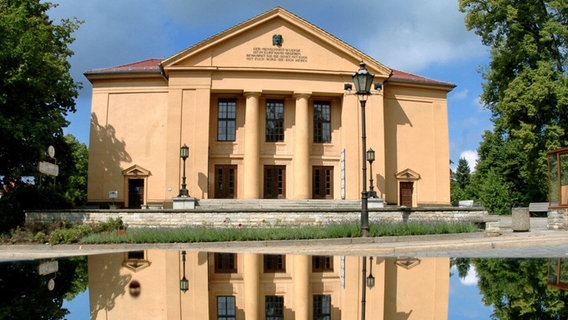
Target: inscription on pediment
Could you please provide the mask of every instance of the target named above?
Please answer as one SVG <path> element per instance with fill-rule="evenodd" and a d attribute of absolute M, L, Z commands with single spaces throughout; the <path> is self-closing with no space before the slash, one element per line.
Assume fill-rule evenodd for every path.
<path fill-rule="evenodd" d="M 246 59 L 250 61 L 270 61 L 291 62 L 308 63 L 308 57 L 302 53 L 301 49 L 282 48 L 264 47 L 254 47 L 250 53 L 246 54 Z"/>

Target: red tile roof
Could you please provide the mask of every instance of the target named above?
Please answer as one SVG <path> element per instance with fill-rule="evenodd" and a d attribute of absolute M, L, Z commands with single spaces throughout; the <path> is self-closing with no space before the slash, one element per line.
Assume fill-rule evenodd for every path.
<path fill-rule="evenodd" d="M 148 59 L 128 64 L 107 68 L 91 70 L 84 73 L 85 75 L 110 74 L 133 73 L 148 73 L 161 72 L 161 62 L 164 59 Z M 411 83 L 447 87 L 453 88 L 455 85 L 451 83 L 431 79 L 399 70 L 391 69 L 392 73 L 388 80 L 389 81 L 403 83 Z"/>
<path fill-rule="evenodd" d="M 455 87 L 456 85 L 448 82 L 440 81 L 431 79 L 399 70 L 391 69 L 392 71 L 391 77 L 387 80 L 389 81 L 398 82 L 413 83 L 429 85 L 440 86 Z"/>
<path fill-rule="evenodd" d="M 140 61 L 136 62 L 113 67 L 108 68 L 96 69 L 85 72 L 85 75 L 103 74 L 122 73 L 141 73 L 150 72 L 148 73 L 156 72 L 160 72 L 161 68 L 160 64 L 163 59 L 147 59 Z"/>

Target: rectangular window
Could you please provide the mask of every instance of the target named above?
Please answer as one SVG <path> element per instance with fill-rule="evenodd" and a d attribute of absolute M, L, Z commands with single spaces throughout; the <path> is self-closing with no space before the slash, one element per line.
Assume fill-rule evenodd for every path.
<path fill-rule="evenodd" d="M 312 272 L 333 272 L 333 256 L 312 256 Z"/>
<path fill-rule="evenodd" d="M 285 255 L 264 255 L 263 257 L 264 273 L 282 273 L 286 272 L 285 257 Z"/>
<path fill-rule="evenodd" d="M 215 273 L 237 273 L 237 255 L 233 253 L 215 253 L 214 257 L 215 261 L 214 260 L 215 268 Z"/>
<path fill-rule="evenodd" d="M 236 313 L 235 296 L 217 296 L 217 320 L 236 320 Z"/>
<path fill-rule="evenodd" d="M 333 199 L 333 166 L 314 166 L 312 174 L 312 199 Z"/>
<path fill-rule="evenodd" d="M 313 135 L 314 143 L 331 143 L 331 107 L 330 102 L 315 102 L 314 105 L 313 131 Z"/>
<path fill-rule="evenodd" d="M 275 142 L 284 141 L 284 100 L 268 100 L 266 106 L 266 127 L 265 136 L 266 142 Z"/>
<path fill-rule="evenodd" d="M 218 103 L 218 115 L 217 138 L 218 141 L 235 141 L 236 123 L 236 99 L 220 99 Z"/>
<path fill-rule="evenodd" d="M 284 312 L 284 297 L 280 296 L 265 296 L 265 320 L 284 320 L 283 310 Z"/>
<path fill-rule="evenodd" d="M 331 320 L 331 295 L 313 295 L 313 320 Z"/>

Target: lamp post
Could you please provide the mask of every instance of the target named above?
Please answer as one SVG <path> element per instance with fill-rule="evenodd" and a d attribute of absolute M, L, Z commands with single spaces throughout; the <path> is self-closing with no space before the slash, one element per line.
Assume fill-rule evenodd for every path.
<path fill-rule="evenodd" d="M 366 153 L 367 159 L 369 163 L 370 177 L 370 182 L 368 194 L 368 198 L 376 198 L 377 194 L 374 190 L 373 182 L 372 165 L 375 159 L 375 151 L 371 148 L 369 148 Z"/>
<path fill-rule="evenodd" d="M 361 237 L 367 237 L 369 228 L 368 205 L 367 201 L 368 197 L 366 182 L 366 130 L 365 107 L 368 96 L 372 93 L 370 91 L 374 76 L 374 75 L 367 70 L 365 63 L 361 62 L 360 65 L 360 69 L 352 76 L 354 83 L 356 92 L 355 93 L 360 101 L 361 111 L 361 117 L 362 161 L 362 177 L 361 204 Z"/>
<path fill-rule="evenodd" d="M 182 258 L 182 269 L 183 275 L 181 280 L 180 278 L 180 289 L 184 294 L 188 291 L 189 287 L 189 282 L 186 277 L 185 271 L 186 263 L 186 252 L 185 250 L 181 252 Z"/>
<path fill-rule="evenodd" d="M 354 83 L 356 92 L 355 92 L 360 102 L 361 110 L 361 114 L 362 164 L 362 179 L 361 202 L 361 237 L 368 237 L 369 222 L 368 205 L 368 196 L 366 182 L 366 164 L 367 160 L 366 155 L 366 127 L 365 110 L 367 98 L 371 94 L 370 90 L 374 77 L 374 75 L 367 70 L 365 65 L 362 61 L 360 64 L 360 69 L 352 76 Z M 366 256 L 362 256 L 362 282 L 361 311 L 361 320 L 365 320 L 366 290 Z"/>
<path fill-rule="evenodd" d="M 178 197 L 188 197 L 189 195 L 188 191 L 186 187 L 186 166 L 185 162 L 189 155 L 189 148 L 184 144 L 180 149 L 180 157 L 183 161 L 183 171 L 181 189 L 180 189 Z"/>
<path fill-rule="evenodd" d="M 372 288 L 374 287 L 375 283 L 375 278 L 372 274 L 372 270 L 373 258 L 372 255 L 369 259 L 370 263 L 370 268 L 369 275 L 366 279 L 367 287 L 371 289 Z"/>

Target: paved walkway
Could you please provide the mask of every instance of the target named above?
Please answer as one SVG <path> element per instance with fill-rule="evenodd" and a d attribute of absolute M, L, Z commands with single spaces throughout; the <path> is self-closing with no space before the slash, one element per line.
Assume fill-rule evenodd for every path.
<path fill-rule="evenodd" d="M 215 243 L 166 244 L 116 245 L 8 245 L 0 246 L 0 261 L 20 260 L 87 255 L 146 249 L 191 250 L 222 252 L 325 255 L 368 255 L 386 257 L 410 256 L 421 257 L 562 257 L 568 256 L 568 230 L 546 230 L 546 218 L 531 218 L 530 232 L 512 232 L 510 217 L 499 217 L 500 223 L 501 235 L 489 236 L 484 233 L 399 237 L 364 238 L 317 240 L 272 241 Z"/>

